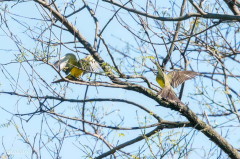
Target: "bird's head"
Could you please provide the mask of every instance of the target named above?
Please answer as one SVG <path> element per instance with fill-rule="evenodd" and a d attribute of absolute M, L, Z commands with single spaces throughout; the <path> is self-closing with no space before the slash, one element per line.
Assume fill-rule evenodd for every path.
<path fill-rule="evenodd" d="M 157 74 L 163 76 L 164 76 L 164 68 L 162 67 L 157 63 L 156 62 L 157 70 L 158 70 Z"/>
<path fill-rule="evenodd" d="M 159 74 L 163 75 L 164 73 L 164 67 L 160 66 L 159 62 L 153 59 L 150 59 L 152 62 L 153 63 L 157 66 L 157 71 L 153 73 L 155 74 Z"/>
<path fill-rule="evenodd" d="M 71 53 L 67 53 L 64 58 L 67 59 L 72 60 L 76 60 L 76 56 L 75 55 Z"/>

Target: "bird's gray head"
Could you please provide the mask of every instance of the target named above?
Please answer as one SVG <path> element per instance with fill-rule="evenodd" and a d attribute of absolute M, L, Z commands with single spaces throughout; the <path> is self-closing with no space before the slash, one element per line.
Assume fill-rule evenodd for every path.
<path fill-rule="evenodd" d="M 75 55 L 71 53 L 67 53 L 65 56 L 66 59 L 76 59 L 76 56 Z"/>

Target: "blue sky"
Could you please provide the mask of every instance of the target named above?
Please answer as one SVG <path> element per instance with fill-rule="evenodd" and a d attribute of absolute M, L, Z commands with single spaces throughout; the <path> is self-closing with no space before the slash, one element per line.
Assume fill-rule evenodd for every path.
<path fill-rule="evenodd" d="M 23 48 L 17 48 L 5 26 L 2 25 L 0 32 L 1 45 L 0 48 L 0 91 L 15 91 L 22 94 L 28 93 L 33 95 L 37 92 L 39 96 L 54 95 L 54 90 L 62 95 L 66 93 L 66 97 L 72 99 L 83 99 L 86 87 L 69 83 L 53 84 L 51 82 L 60 78 L 55 70 L 50 66 L 42 62 L 30 61 L 29 64 L 25 62 L 21 63 L 16 63 L 16 59 L 20 54 L 19 49 L 22 49 L 28 60 L 33 60 L 33 56 Z M 0 8 L 4 8 L 4 4 L 8 5 L 9 12 L 6 17 L 10 28 L 16 36 L 21 45 L 35 53 L 49 52 L 54 56 L 50 60 L 51 64 L 58 59 L 57 53 L 62 55 L 72 51 L 66 47 L 41 45 L 37 40 L 33 40 L 30 38 L 41 38 L 46 41 L 50 36 L 52 41 L 57 42 L 61 39 L 63 42 L 72 41 L 73 37 L 67 32 L 53 28 L 54 35 L 47 31 L 43 33 L 44 38 L 36 36 L 48 25 L 43 21 L 38 21 L 42 18 L 37 10 L 42 8 L 32 2 L 22 3 L 12 6 L 13 3 L 8 2 L 0 4 Z M 20 138 L 16 132 L 17 128 L 21 129 L 20 120 L 10 113 L 28 113 L 33 112 L 39 107 L 39 101 L 27 98 L 18 97 L 4 94 L 0 94 L 0 98 L 1 102 L 0 107 L 1 118 L 0 122 L 1 136 L 0 141 L 4 143 L 6 150 L 13 153 L 17 158 L 26 158 L 30 153 L 29 148 Z M 120 115 L 125 119 L 121 126 L 127 127 L 138 126 L 141 124 L 152 124 L 157 122 L 153 117 L 135 107 L 121 103 L 105 102 L 99 103 L 87 103 L 86 108 L 91 110 L 94 104 L 99 108 L 97 114 L 104 120 L 106 125 L 114 124 L 121 121 Z M 98 87 L 90 87 L 86 98 L 119 98 L 128 100 L 132 100 L 148 108 L 166 120 L 184 121 L 187 120 L 176 112 L 162 107 L 156 107 L 157 103 L 136 92 L 128 91 L 121 89 Z M 225 96 L 220 85 L 211 83 L 210 80 L 206 80 L 201 77 L 195 79 L 187 82 L 184 91 L 183 102 L 190 102 L 189 106 L 194 112 L 209 111 L 203 101 L 201 96 L 194 96 L 198 101 L 192 100 L 189 96 L 196 93 L 204 87 L 208 90 L 209 96 L 225 101 Z M 58 122 L 47 115 L 34 115 L 28 122 L 23 122 L 24 128 L 32 142 L 35 134 L 39 140 L 40 132 L 46 142 L 48 136 L 53 135 L 49 131 L 48 125 L 52 125 L 55 133 L 59 130 L 59 137 L 63 137 L 65 128 L 59 125 Z M 107 28 L 103 35 L 109 45 L 124 52 L 128 52 L 125 41 L 137 48 L 133 36 L 129 36 L 129 32 L 117 22 L 116 17 Z M 63 158 L 80 158 L 76 153 L 82 154 L 78 147 L 80 145 L 94 145 L 95 140 L 76 131 L 77 132 L 66 133 L 66 138 L 61 154 Z M 93 44 L 94 37 L 94 22 L 86 10 L 69 20 L 76 25 L 82 34 Z M 55 112 L 74 117 L 78 117 L 80 115 L 79 111 L 83 103 L 72 103 L 64 102 L 54 109 Z M 125 142 L 141 134 L 141 131 L 116 131 L 105 138 L 116 144 Z M 192 152 L 192 156 L 196 158 L 204 155 L 204 150 L 213 146 L 208 138 L 197 132 L 193 148 L 198 149 L 198 153 Z M 100 30 L 113 14 L 111 6 L 101 2 L 96 12 L 100 25 Z M 189 63 L 196 71 L 205 72 L 210 72 L 214 68 L 203 62 L 197 66 L 193 60 Z M 140 29 L 136 24 L 126 12 L 120 11 L 119 15 L 136 31 Z M 182 133 L 195 132 L 185 127 L 184 129 L 168 130 L 162 130 L 163 135 L 179 132 L 171 137 L 175 138 Z M 234 140 L 238 129 L 232 128 L 228 137 L 232 144 L 238 146 L 239 140 Z M 166 51 L 164 46 L 160 45 L 155 47 L 160 56 L 166 56 Z M 99 52 L 106 61 L 110 61 L 105 48 L 101 45 Z M 152 82 L 156 84 L 153 72 L 147 72 L 143 74 Z M 133 51 L 128 51 L 129 55 L 141 59 L 142 55 L 138 54 Z M 225 122 L 226 118 L 212 118 L 211 122 L 215 121 L 219 123 Z M 154 56 L 151 46 L 148 47 L 144 46 L 148 55 Z M 168 11 L 169 3 L 164 3 L 160 9 Z M 49 106 L 54 105 L 59 101 L 50 100 L 46 101 Z M 116 52 L 112 51 L 114 56 L 120 60 L 124 58 Z M 136 151 L 133 145 L 123 149 L 127 151 Z M 12 118 L 18 127 L 14 127 L 13 123 L 8 126 L 5 126 Z M 92 9 L 96 5 L 94 1 L 88 1 Z M 199 57 L 197 53 L 191 53 L 191 59 Z M 50 158 L 46 149 L 42 149 L 43 154 Z M 201 59 L 207 58 L 208 54 L 200 54 Z M 106 80 L 106 78 L 101 76 L 97 76 L 97 80 Z M 153 40 L 161 43 L 157 36 L 153 36 Z M 149 20 L 153 28 L 157 30 L 153 21 Z M 135 64 L 139 73 L 142 69 L 139 65 Z M 53 149 L 56 140 L 49 144 Z M 234 66 L 229 69 L 239 72 Z M 219 129 L 215 129 L 224 134 L 228 133 Z M 183 23 L 188 29 L 189 27 L 187 21 Z M 73 45 L 68 45 L 71 49 L 76 50 Z M 231 81 L 235 86 L 238 81 L 234 80 Z M 175 55 L 172 60 L 177 60 L 178 55 Z M 125 60 L 121 66 L 129 64 Z M 87 119 L 91 119 L 91 114 L 87 114 Z M 4 152 L 3 147 L 0 147 L 0 153 Z M 147 65 L 154 67 L 148 60 Z M 87 80 L 89 75 L 87 75 L 82 79 Z M 52 87 L 50 89 L 44 88 L 48 85 Z M 121 67 L 122 70 L 128 72 L 125 68 Z M 169 29 L 173 25 L 169 22 Z M 23 116 L 27 120 L 30 116 Z M 32 31 L 26 31 L 31 27 Z M 104 145 L 102 149 L 107 150 Z M 76 49 L 85 52 L 83 49 Z M 78 55 L 83 58 L 83 54 Z M 124 136 L 119 135 L 124 132 Z M 96 146 L 101 148 L 101 144 Z M 159 35 L 165 35 L 160 32 Z M 178 54 L 176 51 L 172 54 Z M 234 115 L 229 118 L 235 118 Z M 60 7 L 65 4 L 63 2 Z M 214 107 L 211 109 L 219 109 Z M 3 9 L 0 13 L 3 14 Z M 7 69 L 10 74 L 7 74 Z M 32 69 L 30 65 L 34 66 Z M 38 75 L 43 79 L 42 81 Z"/>

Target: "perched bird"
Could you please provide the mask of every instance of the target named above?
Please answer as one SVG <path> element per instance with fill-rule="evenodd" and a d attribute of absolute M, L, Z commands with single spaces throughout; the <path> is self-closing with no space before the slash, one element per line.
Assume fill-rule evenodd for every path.
<path fill-rule="evenodd" d="M 59 70 L 61 70 L 67 75 L 66 78 L 71 79 L 77 79 L 85 74 L 89 72 L 94 72 L 98 71 L 100 67 L 98 64 L 91 55 L 86 56 L 85 58 L 81 59 L 78 61 L 75 55 L 71 53 L 69 53 L 67 54 L 54 63 L 54 66 Z M 56 81 L 55 82 L 56 84 Z"/>
<path fill-rule="evenodd" d="M 158 63 L 155 63 L 157 67 L 158 71 L 156 78 L 157 83 L 161 86 L 162 90 L 158 93 L 160 94 L 162 98 L 169 99 L 175 101 L 179 103 L 183 103 L 181 101 L 176 95 L 173 89 L 177 87 L 183 83 L 187 80 L 191 79 L 198 75 L 199 75 L 199 73 L 191 71 L 173 71 L 166 74 L 159 65 Z"/>

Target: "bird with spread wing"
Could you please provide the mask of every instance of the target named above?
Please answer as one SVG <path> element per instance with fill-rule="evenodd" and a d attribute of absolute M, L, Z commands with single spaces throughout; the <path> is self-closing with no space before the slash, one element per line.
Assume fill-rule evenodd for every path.
<path fill-rule="evenodd" d="M 67 75 L 66 78 L 72 80 L 78 79 L 80 76 L 80 78 L 85 74 L 91 72 L 95 72 L 99 70 L 100 68 L 99 64 L 97 63 L 91 55 L 89 55 L 82 59 L 78 60 L 77 59 L 75 55 L 71 53 L 69 53 L 67 54 L 54 63 L 54 65 L 58 70 L 62 71 Z M 60 80 L 56 81 L 52 82 L 54 83 L 59 82 Z"/>
<path fill-rule="evenodd" d="M 156 64 L 158 71 L 156 78 L 157 83 L 161 86 L 162 90 L 159 93 L 159 94 L 162 98 L 169 99 L 175 101 L 179 103 L 183 103 L 181 101 L 176 95 L 173 89 L 177 87 L 183 83 L 187 80 L 191 79 L 198 75 L 199 75 L 199 73 L 191 71 L 174 71 L 170 72 L 167 74 L 165 73 L 157 62 L 153 62 Z"/>

